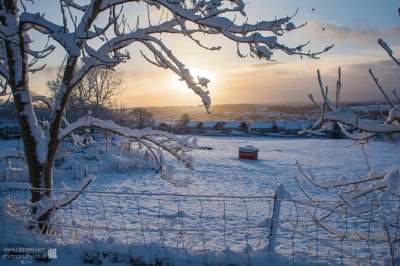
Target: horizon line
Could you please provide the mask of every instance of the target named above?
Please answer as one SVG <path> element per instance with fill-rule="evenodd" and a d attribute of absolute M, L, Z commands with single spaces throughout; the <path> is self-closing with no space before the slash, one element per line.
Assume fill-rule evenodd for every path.
<path fill-rule="evenodd" d="M 314 105 L 314 103 L 310 101 L 297 101 L 295 102 L 280 102 L 258 103 L 225 103 L 221 104 L 221 103 L 211 105 L 211 109 L 216 106 L 220 106 L 237 105 L 235 106 L 244 105 L 260 105 L 264 106 L 273 105 Z M 146 109 L 147 108 L 204 108 L 204 106 L 202 105 L 167 105 L 163 106 L 137 106 L 125 107 L 125 109 L 142 108 Z M 389 103 L 385 103 L 385 101 L 373 100 L 345 100 L 340 102 L 343 104 L 370 104 L 389 105 Z"/>

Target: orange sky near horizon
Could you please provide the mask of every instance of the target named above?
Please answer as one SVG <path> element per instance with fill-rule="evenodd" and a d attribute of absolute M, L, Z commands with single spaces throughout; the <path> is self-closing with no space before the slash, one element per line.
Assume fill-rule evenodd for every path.
<path fill-rule="evenodd" d="M 199 40 L 208 45 L 222 45 L 221 51 L 209 51 L 197 46 L 194 42 L 183 36 L 162 36 L 163 40 L 177 57 L 192 71 L 193 76 L 201 75 L 210 79 L 209 90 L 213 104 L 244 103 L 303 102 L 308 100 L 307 96 L 310 91 L 318 98 L 319 92 L 316 71 L 320 69 L 326 84 L 334 91 L 337 75 L 337 68 L 342 66 L 343 100 L 384 101 L 368 73 L 368 69 L 372 68 L 386 89 L 390 92 L 400 83 L 397 66 L 392 62 L 385 52 L 377 43 L 377 38 L 384 38 L 399 55 L 400 48 L 400 23 L 397 11 L 397 1 L 389 0 L 383 4 L 373 0 L 363 1 L 359 0 L 349 3 L 344 0 L 335 1 L 335 3 L 313 0 L 306 0 L 301 3 L 299 13 L 293 20 L 297 25 L 307 21 L 307 26 L 284 35 L 279 41 L 292 46 L 311 41 L 309 48 L 313 51 L 323 50 L 327 45 L 336 44 L 332 50 L 322 55 L 320 60 L 290 56 L 277 52 L 272 56 L 275 61 L 269 62 L 252 58 L 238 58 L 235 44 L 221 37 L 199 36 Z M 161 69 L 145 61 L 140 53 L 141 48 L 146 54 L 144 47 L 135 45 L 129 48 L 132 59 L 116 68 L 117 74 L 124 80 L 126 91 L 115 99 L 127 107 L 166 106 L 195 106 L 201 104 L 201 99 L 190 90 L 185 88 L 184 83 L 179 81 L 177 76 L 169 70 Z M 253 21 L 267 20 L 292 14 L 298 6 L 298 1 L 286 0 L 270 5 L 266 0 L 250 0 L 247 9 L 247 14 Z M 45 85 L 46 81 L 56 76 L 59 63 L 52 61 L 47 69 L 30 77 L 33 84 L 33 90 L 42 93 L 46 92 Z M 248 54 L 246 47 L 242 47 L 242 53 Z"/>

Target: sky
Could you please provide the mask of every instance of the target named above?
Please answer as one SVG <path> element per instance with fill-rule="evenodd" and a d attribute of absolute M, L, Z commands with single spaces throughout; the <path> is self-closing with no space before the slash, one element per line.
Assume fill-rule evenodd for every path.
<path fill-rule="evenodd" d="M 379 38 L 385 39 L 398 56 L 400 51 L 400 18 L 398 10 L 400 1 L 388 0 L 338 0 L 334 1 L 310 0 L 295 1 L 291 0 L 270 1 L 264 0 L 247 0 L 246 10 L 248 21 L 252 23 L 263 20 L 270 20 L 294 14 L 299 9 L 292 21 L 297 25 L 308 23 L 303 27 L 278 38 L 279 42 L 292 46 L 310 41 L 308 48 L 312 51 L 319 51 L 332 44 L 334 48 L 322 55 L 320 59 L 301 58 L 297 56 L 289 56 L 278 51 L 272 56 L 273 62 L 249 57 L 239 58 L 236 52 L 236 45 L 222 37 L 201 36 L 199 40 L 208 45 L 222 46 L 221 51 L 209 51 L 197 46 L 194 42 L 183 36 L 162 36 L 163 40 L 177 57 L 196 75 L 204 76 L 210 79 L 209 90 L 213 104 L 246 103 L 307 102 L 309 92 L 313 93 L 317 99 L 320 95 L 316 71 L 320 69 L 324 82 L 332 92 L 335 90 L 338 67 L 342 67 L 342 100 L 347 101 L 365 101 L 384 102 L 384 98 L 377 88 L 368 71 L 371 68 L 389 95 L 395 89 L 399 90 L 400 78 L 398 66 L 391 60 L 377 42 Z M 169 70 L 162 69 L 148 63 L 141 57 L 140 50 L 146 53 L 145 47 L 132 45 L 129 49 L 132 59 L 118 67 L 116 73 L 124 80 L 125 92 L 115 100 L 128 107 L 165 106 L 198 106 L 202 101 L 190 90 Z M 38 93 L 46 93 L 45 82 L 54 77 L 64 57 L 62 51 L 58 50 L 48 60 L 46 69 L 30 77 L 34 90 Z M 36 9 L 45 12 L 49 19 L 60 21 L 58 1 L 35 0 Z M 132 21 L 136 21 L 138 15 L 145 21 L 147 10 L 132 5 L 126 8 Z M 150 10 L 152 20 L 159 16 L 156 11 Z M 32 37 L 38 37 L 40 44 L 40 36 L 33 32 Z M 243 54 L 248 54 L 247 49 L 242 49 Z"/>

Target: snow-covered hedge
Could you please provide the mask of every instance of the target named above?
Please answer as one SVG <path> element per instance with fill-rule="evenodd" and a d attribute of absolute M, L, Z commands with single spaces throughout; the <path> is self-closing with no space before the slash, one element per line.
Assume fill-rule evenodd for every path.
<path fill-rule="evenodd" d="M 83 148 L 77 148 L 67 143 L 64 144 L 57 156 L 55 162 L 55 176 L 61 175 L 65 176 L 66 173 L 69 178 L 76 179 L 80 179 L 87 173 L 93 173 L 97 175 L 101 173 L 109 173 L 113 172 L 120 173 L 126 173 L 132 171 L 141 171 L 152 170 L 156 171 L 157 167 L 156 163 L 149 153 L 145 149 L 141 149 L 138 145 L 125 143 L 121 141 L 106 143 L 99 143 Z"/>

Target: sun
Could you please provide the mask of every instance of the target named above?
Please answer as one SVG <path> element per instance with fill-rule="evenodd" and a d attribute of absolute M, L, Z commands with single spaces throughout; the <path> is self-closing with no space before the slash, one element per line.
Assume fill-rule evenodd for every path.
<path fill-rule="evenodd" d="M 209 79 L 211 84 L 214 80 L 215 82 L 215 74 L 214 74 L 211 72 L 206 70 L 194 69 L 190 69 L 190 72 L 194 78 L 194 79 L 197 83 L 198 79 L 198 77 L 203 77 Z M 190 90 L 187 86 L 186 82 L 180 80 L 180 78 L 176 75 L 175 74 L 171 76 L 171 87 L 180 91 L 186 91 L 190 92 Z"/>

